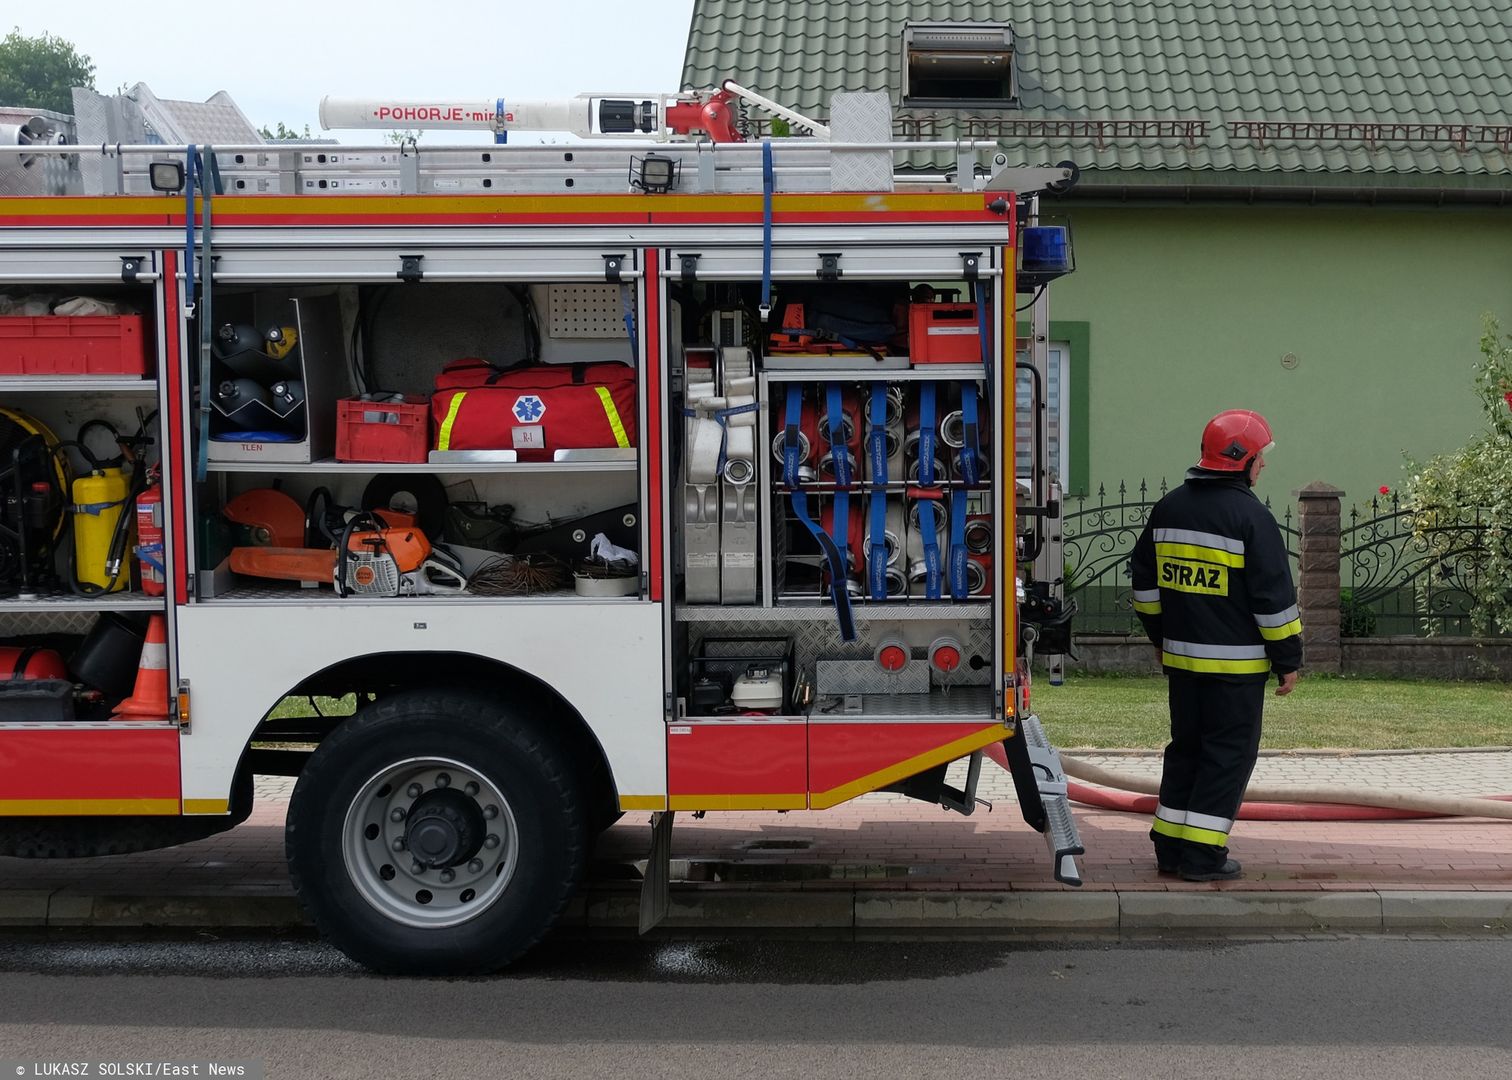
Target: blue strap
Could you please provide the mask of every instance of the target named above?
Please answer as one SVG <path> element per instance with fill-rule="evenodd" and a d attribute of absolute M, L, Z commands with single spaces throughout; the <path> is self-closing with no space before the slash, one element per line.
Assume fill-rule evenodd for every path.
<path fill-rule="evenodd" d="M 162 574 L 166 574 L 164 562 L 164 544 L 141 545 L 136 547 L 135 551 L 138 558 L 145 566 Z"/>
<path fill-rule="evenodd" d="M 819 544 L 830 570 L 832 596 L 842 641 L 850 642 L 857 638 L 847 585 L 846 563 L 834 541 L 813 519 L 808 511 L 806 493 L 801 489 L 799 474 L 800 465 L 798 436 L 801 417 L 802 387 L 798 384 L 791 384 L 788 389 L 785 418 L 783 461 L 784 482 L 789 492 L 794 514 Z"/>
<path fill-rule="evenodd" d="M 942 594 L 942 572 L 935 517 L 936 507 L 933 500 L 920 500 L 918 504 L 920 527 L 923 534 L 923 542 L 926 572 L 926 599 L 940 599 Z"/>
<path fill-rule="evenodd" d="M 974 298 L 978 316 L 978 328 L 981 357 L 990 394 L 992 383 L 992 357 L 987 325 L 987 309 L 985 283 L 979 280 L 974 285 Z"/>
<path fill-rule="evenodd" d="M 841 388 L 838 384 L 831 383 L 826 385 L 826 408 L 829 430 L 825 433 L 830 442 L 832 460 L 836 485 L 841 488 L 847 488 L 852 484 L 852 479 L 848 457 L 848 445 L 844 442 L 843 404 Z"/>
<path fill-rule="evenodd" d="M 934 486 L 936 482 L 934 471 L 937 441 L 936 396 L 937 387 L 933 381 L 922 383 L 920 402 L 920 418 L 919 467 L 918 482 L 923 486 Z"/>
<path fill-rule="evenodd" d="M 496 100 L 496 116 L 495 121 L 497 126 L 502 122 L 505 114 L 505 100 L 501 97 Z M 494 134 L 494 140 L 495 144 L 503 145 L 508 143 L 508 134 L 507 130 L 496 130 Z"/>
<path fill-rule="evenodd" d="M 975 487 L 980 483 L 979 446 L 979 414 L 977 389 L 975 383 L 962 383 L 961 390 L 963 428 L 963 444 L 960 454 L 962 478 L 967 487 Z"/>
<path fill-rule="evenodd" d="M 869 455 L 871 462 L 870 531 L 871 536 L 868 569 L 869 592 L 873 600 L 885 600 L 887 595 L 885 526 L 886 528 L 886 485 L 888 480 L 886 454 L 886 419 L 887 389 L 885 384 L 878 382 L 872 385 L 870 407 Z"/>
<path fill-rule="evenodd" d="M 721 442 L 717 464 L 716 475 L 722 475 L 727 459 L 727 448 L 729 427 L 727 422 L 730 417 L 757 411 L 760 406 L 754 402 L 748 405 L 720 410 L 713 413 L 713 419 L 721 426 Z M 690 409 L 685 409 L 684 414 L 689 417 L 696 417 L 697 413 Z"/>
<path fill-rule="evenodd" d="M 763 140 L 763 257 L 762 290 L 759 312 L 762 323 L 768 322 L 771 310 L 771 276 L 774 170 L 771 140 Z"/>
<path fill-rule="evenodd" d="M 965 491 L 959 488 L 952 491 L 951 497 L 950 551 L 949 582 L 952 597 L 957 600 L 966 600 L 969 594 L 967 573 L 969 560 L 965 540 L 966 512 L 968 499 Z"/>
<path fill-rule="evenodd" d="M 638 345 L 634 309 L 630 286 L 626 283 L 621 285 L 620 290 L 624 311 L 623 320 L 629 339 L 632 359 L 637 366 L 639 362 Z"/>

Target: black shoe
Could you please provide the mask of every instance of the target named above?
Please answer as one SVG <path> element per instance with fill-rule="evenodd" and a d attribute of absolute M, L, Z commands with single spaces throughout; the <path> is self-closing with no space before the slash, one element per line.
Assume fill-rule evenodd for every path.
<path fill-rule="evenodd" d="M 1157 867 L 1158 873 L 1168 875 L 1177 875 L 1179 872 L 1179 865 L 1174 862 L 1169 862 L 1157 860 Z"/>
<path fill-rule="evenodd" d="M 1201 882 L 1231 880 L 1242 877 L 1242 866 L 1237 860 L 1228 859 L 1220 866 L 1199 867 L 1184 865 L 1179 870 L 1180 877 L 1186 881 Z"/>

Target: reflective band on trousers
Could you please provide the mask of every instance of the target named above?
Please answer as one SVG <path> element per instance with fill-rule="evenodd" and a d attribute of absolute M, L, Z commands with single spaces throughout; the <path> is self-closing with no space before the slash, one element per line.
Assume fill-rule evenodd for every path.
<path fill-rule="evenodd" d="M 1132 596 L 1134 609 L 1138 612 L 1145 614 L 1162 614 L 1160 592 L 1158 588 L 1150 590 L 1134 590 Z"/>
<path fill-rule="evenodd" d="M 604 408 L 606 416 L 619 448 L 627 448 L 631 445 L 610 391 L 607 387 L 600 386 L 596 388 Z"/>
<path fill-rule="evenodd" d="M 1215 846 L 1225 846 L 1234 820 L 1196 812 L 1176 810 L 1158 803 L 1153 828 L 1159 834 Z"/>
<path fill-rule="evenodd" d="M 467 395 L 466 390 L 455 393 L 449 404 L 448 410 L 438 433 L 437 450 L 449 450 L 451 432 L 463 400 Z"/>
<path fill-rule="evenodd" d="M 1167 639 L 1162 642 L 1162 663 L 1168 667 L 1202 673 L 1242 674 L 1269 673 L 1270 663 L 1263 644 L 1243 645 L 1223 645 L 1187 642 Z"/>
<path fill-rule="evenodd" d="M 1245 546 L 1242 540 L 1234 539 L 1211 533 L 1192 530 L 1165 528 L 1158 528 L 1153 531 L 1153 540 L 1157 543 L 1187 544 L 1211 548 L 1240 555 L 1245 554 Z"/>

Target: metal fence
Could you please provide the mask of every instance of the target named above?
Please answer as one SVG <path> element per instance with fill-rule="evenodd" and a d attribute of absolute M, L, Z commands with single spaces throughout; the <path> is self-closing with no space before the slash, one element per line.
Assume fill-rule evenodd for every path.
<path fill-rule="evenodd" d="M 1132 607 L 1132 583 L 1128 559 L 1155 503 L 1168 491 L 1168 484 L 1163 478 L 1154 489 L 1143 479 L 1133 490 L 1123 481 L 1111 492 L 1101 484 L 1094 495 L 1066 499 L 1062 522 L 1067 596 L 1074 597 L 1079 605 L 1075 624 L 1080 633 L 1116 633 L 1139 632 L 1141 628 Z M 1298 532 L 1294 526 L 1292 509 L 1288 506 L 1278 520 L 1292 560 L 1296 559 Z"/>
<path fill-rule="evenodd" d="M 1492 523 L 1485 509 L 1472 509 L 1450 521 L 1433 512 L 1416 513 L 1402 505 L 1396 493 L 1351 508 L 1341 531 L 1341 633 L 1347 637 L 1398 635 L 1468 635 L 1472 633 L 1470 614 L 1488 544 L 1493 542 Z"/>

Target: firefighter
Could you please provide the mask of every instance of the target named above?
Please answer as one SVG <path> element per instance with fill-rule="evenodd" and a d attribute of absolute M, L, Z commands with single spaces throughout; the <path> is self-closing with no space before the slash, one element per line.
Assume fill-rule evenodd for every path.
<path fill-rule="evenodd" d="M 1200 462 L 1186 474 L 1185 482 L 1156 503 L 1131 557 L 1134 606 L 1160 657 L 1168 682 L 1172 737 L 1165 751 L 1159 801 L 1151 833 L 1159 871 L 1194 881 L 1228 880 L 1241 875 L 1240 863 L 1228 857 L 1228 837 L 1258 754 L 1265 686 L 1272 671 L 1279 677 L 1278 697 L 1293 692 L 1302 660 L 1301 628 L 1288 556 L 1276 521 L 1252 491 L 1274 442 L 1264 417 L 1248 410 L 1228 410 L 1212 418 L 1202 434 Z"/>

